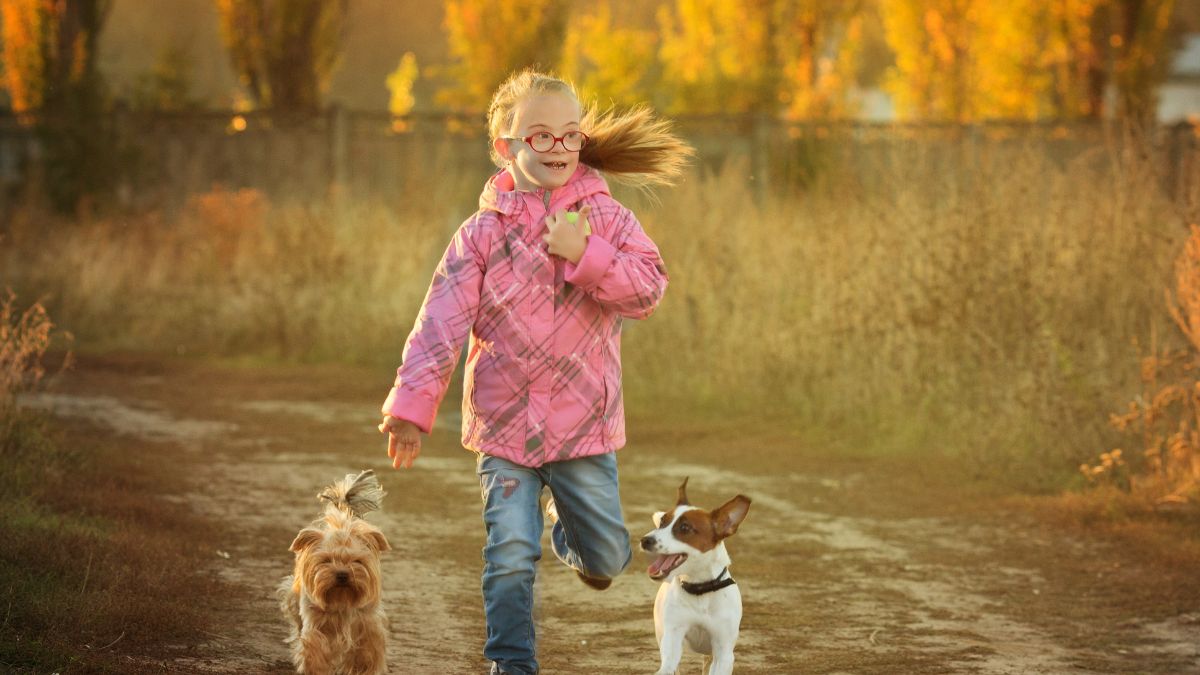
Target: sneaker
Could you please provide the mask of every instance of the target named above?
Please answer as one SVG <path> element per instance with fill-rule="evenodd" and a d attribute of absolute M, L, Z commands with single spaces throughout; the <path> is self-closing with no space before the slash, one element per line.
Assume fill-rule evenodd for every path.
<path fill-rule="evenodd" d="M 604 578 L 590 577 L 577 570 L 576 571 L 577 575 L 584 584 L 598 591 L 603 591 L 610 587 L 612 583 L 612 579 L 608 578 Z"/>

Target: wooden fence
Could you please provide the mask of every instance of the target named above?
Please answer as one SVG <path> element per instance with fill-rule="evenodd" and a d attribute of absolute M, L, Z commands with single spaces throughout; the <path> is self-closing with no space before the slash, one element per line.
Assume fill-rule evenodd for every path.
<path fill-rule="evenodd" d="M 109 129 L 121 154 L 119 192 L 123 202 L 171 202 L 217 186 L 257 188 L 272 195 L 311 197 L 337 193 L 385 197 L 417 172 L 459 172 L 475 184 L 491 170 L 483 116 L 428 115 L 397 119 L 385 114 L 332 108 L 323 114 L 304 117 L 222 111 L 176 113 L 117 111 L 99 127 Z M 869 174 L 873 166 L 902 164 L 916 153 L 938 148 L 945 153 L 947 170 L 955 170 L 1005 148 L 1036 144 L 1052 156 L 1066 161 L 1099 146 L 1126 145 L 1131 137 L 1110 123 L 881 124 L 860 122 L 792 123 L 761 116 L 685 118 L 677 119 L 680 131 L 698 147 L 700 166 L 714 168 L 734 157 L 744 162 L 746 177 L 762 189 L 801 188 L 836 160 L 840 169 Z M 1137 139 L 1161 169 L 1165 188 L 1174 194 L 1200 178 L 1200 127 L 1184 124 L 1156 129 L 1150 136 Z M 0 184 L 8 195 L 29 181 L 44 156 L 32 127 L 11 116 L 0 116 Z"/>

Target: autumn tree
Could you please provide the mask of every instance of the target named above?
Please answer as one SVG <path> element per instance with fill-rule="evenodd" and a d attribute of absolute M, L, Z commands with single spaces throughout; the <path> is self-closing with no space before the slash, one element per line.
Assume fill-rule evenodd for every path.
<path fill-rule="evenodd" d="M 112 132 L 104 126 L 104 89 L 97 67 L 98 42 L 102 28 L 112 5 L 111 0 L 0 0 L 0 38 L 3 42 L 3 85 L 13 110 L 34 126 L 42 151 L 40 179 L 53 205 L 67 211 L 73 209 L 84 195 L 100 193 L 110 186 L 115 173 L 112 166 Z"/>
<path fill-rule="evenodd" d="M 514 71 L 527 67 L 552 69 L 559 60 L 570 6 L 557 0 L 446 0 L 444 26 L 454 63 L 444 71 L 452 83 L 438 93 L 438 101 L 453 108 L 475 110 L 485 109 L 497 87 Z"/>
<path fill-rule="evenodd" d="M 793 118 L 836 117 L 853 113 L 850 97 L 862 39 L 862 2 L 838 0 L 678 0 L 659 9 L 658 20 L 663 40 L 658 54 L 662 65 L 662 89 L 670 98 L 668 109 L 674 112 L 724 113 L 733 112 L 784 113 Z"/>
<path fill-rule="evenodd" d="M 572 17 L 568 26 L 559 71 L 578 86 L 584 96 L 597 100 L 602 105 L 631 106 L 655 100 L 655 86 L 658 76 L 655 60 L 657 48 L 657 37 L 654 31 L 621 26 L 613 20 L 611 4 L 608 0 L 602 0 L 593 4 L 588 12 Z"/>
<path fill-rule="evenodd" d="M 1109 17 L 1112 31 L 1109 43 L 1113 50 L 1113 78 L 1117 93 L 1117 114 L 1123 118 L 1143 122 L 1152 120 L 1157 102 L 1156 91 L 1168 73 L 1174 44 L 1170 21 L 1175 0 L 1112 0 Z"/>
<path fill-rule="evenodd" d="M 349 0 L 216 0 L 223 36 L 234 70 L 256 104 L 262 108 L 291 111 L 313 111 L 319 108 L 341 53 L 345 30 Z"/>
<path fill-rule="evenodd" d="M 96 67 L 97 43 L 102 26 L 111 8 L 111 0 L 63 0 L 59 2 L 46 2 L 42 0 L 0 0 L 0 32 L 3 44 L 3 83 L 14 112 L 55 111 L 72 103 L 72 99 L 83 95 L 94 96 L 99 93 L 100 85 Z"/>
<path fill-rule="evenodd" d="M 851 116 L 855 111 L 855 103 L 851 98 L 863 43 L 864 2 L 840 0 L 810 0 L 806 2 L 780 2 L 775 5 L 773 20 L 778 27 L 772 31 L 775 42 L 774 52 L 779 65 L 778 97 L 788 117 L 795 119 L 832 118 Z"/>
<path fill-rule="evenodd" d="M 1000 4 L 989 0 L 892 0 L 880 3 L 888 40 L 897 60 L 886 81 L 902 117 L 964 121 L 993 118 L 1099 117 L 1111 112 L 1129 119 L 1145 119 L 1154 112 L 1154 92 L 1166 74 L 1172 45 L 1169 18 L 1175 0 L 1011 0 Z M 1117 91 L 1117 110 L 1105 111 L 1105 94 L 1111 84 Z"/>
<path fill-rule="evenodd" d="M 662 38 L 659 56 L 663 72 L 662 89 L 671 98 L 667 108 L 670 112 L 720 113 L 771 110 L 777 107 L 776 91 L 779 75 L 774 53 L 772 0 L 675 0 L 674 4 L 661 6 L 657 17 Z"/>

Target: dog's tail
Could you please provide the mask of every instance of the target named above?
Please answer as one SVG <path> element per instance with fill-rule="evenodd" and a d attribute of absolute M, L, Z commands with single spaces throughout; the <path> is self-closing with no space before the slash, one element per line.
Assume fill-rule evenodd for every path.
<path fill-rule="evenodd" d="M 347 511 L 360 518 L 367 513 L 380 509 L 382 500 L 386 494 L 382 488 L 373 470 L 368 469 L 356 474 L 348 474 L 345 478 L 322 490 L 318 495 L 319 500 L 343 511 Z"/>

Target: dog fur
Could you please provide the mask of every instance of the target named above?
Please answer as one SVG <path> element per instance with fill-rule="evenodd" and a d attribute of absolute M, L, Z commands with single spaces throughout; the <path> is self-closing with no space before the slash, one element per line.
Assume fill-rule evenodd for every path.
<path fill-rule="evenodd" d="M 378 675 L 387 672 L 386 653 L 388 621 L 381 603 L 380 553 L 391 548 L 380 530 L 361 518 L 366 513 L 379 508 L 384 493 L 373 471 L 368 470 L 350 475 L 323 490 L 317 497 L 325 504 L 323 515 L 298 533 L 290 548 L 295 554 L 294 573 L 283 580 L 278 589 L 281 609 L 291 625 L 288 641 L 296 671 L 305 675 Z"/>
<path fill-rule="evenodd" d="M 705 655 L 707 675 L 728 675 L 732 673 L 735 644 L 738 636 L 742 611 L 741 595 L 736 585 L 727 574 L 731 561 L 723 541 L 735 533 L 748 512 L 751 500 L 740 494 L 711 512 L 690 505 L 686 496 L 686 478 L 677 491 L 677 503 L 671 510 L 654 514 L 653 519 L 656 528 L 641 539 L 641 549 L 656 556 L 647 571 L 651 578 L 661 582 L 654 604 L 655 631 L 660 650 L 660 668 L 657 675 L 672 675 L 678 668 L 685 643 L 692 651 Z"/>

